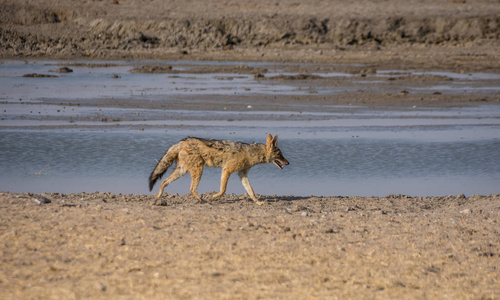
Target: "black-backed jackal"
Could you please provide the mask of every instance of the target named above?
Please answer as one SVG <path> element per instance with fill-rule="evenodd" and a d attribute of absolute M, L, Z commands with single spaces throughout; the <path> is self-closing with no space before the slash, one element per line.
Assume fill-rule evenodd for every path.
<path fill-rule="evenodd" d="M 161 196 L 166 186 L 172 182 L 180 178 L 189 172 L 192 180 L 190 190 L 191 194 L 201 202 L 201 198 L 197 191 L 198 185 L 202 175 L 204 166 L 222 168 L 221 182 L 220 191 L 212 197 L 212 200 L 221 196 L 225 193 L 228 180 L 231 174 L 237 171 L 243 185 L 249 196 L 258 204 L 265 203 L 258 200 L 248 180 L 248 173 L 250 168 L 258 164 L 269 163 L 274 163 L 278 168 L 283 169 L 283 165 L 288 165 L 289 163 L 284 157 L 277 145 L 278 139 L 277 135 L 273 137 L 269 134 L 265 145 L 258 143 L 251 144 L 222 140 L 208 139 L 189 137 L 170 147 L 154 169 L 149 178 L 149 186 L 150 192 L 156 182 L 176 160 L 176 166 L 172 173 L 166 179 L 162 181 L 157 197 Z"/>

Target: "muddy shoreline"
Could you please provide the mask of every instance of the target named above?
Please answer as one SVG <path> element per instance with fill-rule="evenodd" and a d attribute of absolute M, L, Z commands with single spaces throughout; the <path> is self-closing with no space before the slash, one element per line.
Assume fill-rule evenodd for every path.
<path fill-rule="evenodd" d="M 310 1 L 306 2 L 284 1 L 273 3 L 266 1 L 245 2 L 241 1 L 195 1 L 189 5 L 181 5 L 176 1 L 150 1 L 146 4 L 139 0 L 111 1 L 74 1 L 66 3 L 54 0 L 40 2 L 7 0 L 2 2 L 0 12 L 0 54 L 3 58 L 108 59 L 145 59 L 293 62 L 359 64 L 402 69 L 441 69 L 467 72 L 476 71 L 498 71 L 500 67 L 499 21 L 500 9 L 495 1 L 448 1 L 442 4 L 431 1 L 358 1 L 354 2 L 336 1 Z"/>
<path fill-rule="evenodd" d="M 128 195 L 104 193 L 60 194 L 24 194 L 0 193 L 0 230 L 1 242 L 0 297 L 4 299 L 132 298 L 145 297 L 150 299 L 175 298 L 189 299 L 196 298 L 326 298 L 419 298 L 494 299 L 499 293 L 500 246 L 499 240 L 500 195 L 480 196 L 411 197 L 400 195 L 381 197 L 324 197 L 262 196 L 269 203 L 258 207 L 244 195 L 227 195 L 212 204 L 200 204 L 188 195 L 171 195 L 158 202 L 151 195 Z"/>

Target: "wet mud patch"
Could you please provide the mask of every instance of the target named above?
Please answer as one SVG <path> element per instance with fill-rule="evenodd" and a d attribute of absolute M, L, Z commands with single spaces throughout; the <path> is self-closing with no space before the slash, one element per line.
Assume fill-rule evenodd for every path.
<path fill-rule="evenodd" d="M 455 80 L 452 78 L 447 76 L 433 75 L 411 75 L 405 74 L 407 75 L 400 74 L 402 75 L 392 76 L 386 79 L 392 81 L 396 81 L 403 80 L 421 82 L 436 82 L 451 81 Z"/>
<path fill-rule="evenodd" d="M 98 68 L 109 68 L 122 66 L 122 64 L 110 63 L 104 63 L 106 62 L 101 63 L 81 62 L 65 62 L 63 63 L 56 64 L 52 63 L 45 64 L 47 65 L 61 65 L 75 67 Z"/>
<path fill-rule="evenodd" d="M 30 73 L 22 76 L 22 77 L 29 78 L 55 78 L 60 77 L 56 75 L 46 74 Z"/>
<path fill-rule="evenodd" d="M 221 73 L 244 74 L 251 74 L 266 73 L 267 69 L 263 68 L 253 67 L 246 65 L 232 65 L 226 66 L 222 65 L 200 66 L 190 66 L 176 65 L 175 69 L 172 65 L 145 65 L 143 66 L 134 68 L 130 70 L 131 73 L 135 73 L 170 74 L 216 74 Z"/>
<path fill-rule="evenodd" d="M 265 77 L 260 72 L 256 77 L 256 78 L 261 79 L 263 78 L 271 80 L 311 80 L 324 79 L 324 77 L 317 75 L 305 74 L 285 75 L 281 74 L 281 75 Z"/>

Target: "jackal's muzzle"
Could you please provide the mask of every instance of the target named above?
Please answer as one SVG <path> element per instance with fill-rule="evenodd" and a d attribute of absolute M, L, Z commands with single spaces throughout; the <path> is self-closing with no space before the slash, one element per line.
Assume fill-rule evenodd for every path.
<path fill-rule="evenodd" d="M 290 163 L 285 159 L 284 158 L 279 160 L 277 159 L 276 158 L 273 162 L 278 168 L 282 169 L 285 167 L 282 165 L 287 165 Z"/>

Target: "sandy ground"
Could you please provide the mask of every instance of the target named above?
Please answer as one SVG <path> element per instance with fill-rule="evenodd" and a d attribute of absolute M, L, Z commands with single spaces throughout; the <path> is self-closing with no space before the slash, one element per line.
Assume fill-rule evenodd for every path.
<path fill-rule="evenodd" d="M 295 299 L 327 298 L 424 299 L 497 299 L 500 295 L 500 242 L 499 237 L 500 195 L 466 197 L 462 195 L 441 197 L 414 198 L 400 195 L 391 195 L 381 198 L 337 197 L 264 197 L 269 204 L 258 206 L 244 196 L 228 195 L 211 204 L 199 204 L 189 195 L 170 195 L 157 202 L 152 196 L 98 193 L 86 194 L 50 194 L 42 195 L 1 193 L 0 201 L 0 299 L 90 299 L 109 298 L 132 299 L 256 299 L 260 298 Z"/>
<path fill-rule="evenodd" d="M 213 204 L 198 204 L 190 196 L 167 196 L 158 203 L 150 195 L 60 194 L 37 195 L 0 193 L 0 299 L 166 299 L 342 298 L 411 299 L 498 299 L 500 295 L 500 195 L 415 198 L 397 195 L 381 198 L 337 197 L 266 197 L 268 205 L 256 206 L 244 196 L 228 195 Z M 353 73 L 363 76 L 375 70 L 447 70 L 457 72 L 500 72 L 500 6 L 497 1 L 482 0 L 422 1 L 261 1 L 85 0 L 63 1 L 2 0 L 0 4 L 0 57 L 12 59 L 153 59 L 287 62 L 308 62 L 334 64 L 364 64 Z M 353 93 L 340 95 L 336 100 L 340 103 L 376 101 L 390 107 L 427 100 L 426 106 L 454 102 L 499 102 L 499 94 L 450 96 L 430 93 L 409 95 L 397 92 L 389 95 L 385 89 L 375 94 Z M 305 98 L 278 96 L 276 102 L 305 101 L 331 103 L 311 94 Z M 388 81 L 385 86 L 413 84 L 437 78 L 414 78 Z M 336 84 L 330 81 L 312 79 L 310 85 Z M 222 104 L 230 104 L 230 99 L 216 98 Z M 331 65 L 333 72 L 343 65 Z"/>

